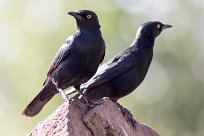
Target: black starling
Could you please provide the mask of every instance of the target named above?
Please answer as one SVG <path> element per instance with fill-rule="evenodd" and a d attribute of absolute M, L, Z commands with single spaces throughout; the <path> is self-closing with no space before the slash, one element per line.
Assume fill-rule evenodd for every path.
<path fill-rule="evenodd" d="M 172 26 L 167 24 L 163 24 L 157 21 L 151 21 L 145 23 L 140 26 L 137 32 L 136 37 L 132 44 L 126 49 L 113 58 L 108 62 L 99 67 L 96 73 L 90 80 L 83 84 L 80 87 L 84 94 L 89 100 L 94 101 L 104 97 L 109 97 L 111 100 L 116 101 L 122 97 L 126 96 L 130 93 L 140 85 L 144 79 L 146 75 L 152 60 L 154 43 L 156 38 L 164 29 L 172 27 Z M 78 93 L 75 97 L 79 96 Z"/>
<path fill-rule="evenodd" d="M 39 113 L 44 106 L 53 96 L 59 92 L 62 93 L 63 98 L 67 99 L 68 101 L 68 97 L 64 94 L 63 90 L 73 85 L 77 89 L 79 89 L 79 86 L 89 80 L 96 72 L 99 65 L 103 60 L 105 53 L 105 43 L 102 36 L 100 29 L 100 25 L 97 16 L 93 11 L 85 10 L 80 10 L 76 12 L 68 12 L 68 14 L 72 16 L 76 19 L 77 27 L 77 31 L 67 39 L 58 51 L 55 56 L 51 63 L 47 76 L 46 80 L 45 80 L 43 89 L 40 92 L 30 103 L 24 110 L 23 113 L 24 115 L 32 117 Z"/>

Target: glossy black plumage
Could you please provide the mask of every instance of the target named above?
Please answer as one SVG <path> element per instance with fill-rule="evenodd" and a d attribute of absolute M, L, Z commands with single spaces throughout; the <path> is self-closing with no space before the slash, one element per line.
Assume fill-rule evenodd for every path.
<path fill-rule="evenodd" d="M 105 44 L 101 34 L 99 22 L 97 16 L 94 12 L 87 10 L 81 10 L 76 12 L 68 12 L 68 14 L 72 15 L 76 20 L 78 31 L 72 35 L 67 39 L 58 51 L 55 56 L 51 63 L 47 76 L 46 80 L 45 80 L 43 89 L 40 92 L 25 109 L 23 112 L 26 116 L 34 116 L 39 113 L 45 104 L 57 93 L 59 89 L 63 90 L 71 86 L 73 86 L 78 89 L 80 85 L 90 79 L 96 72 L 99 65 L 103 60 L 105 52 Z"/>
<path fill-rule="evenodd" d="M 86 97 L 91 100 L 97 100 L 103 97 L 108 97 L 113 100 L 116 101 L 122 97 L 126 96 L 130 93 L 140 85 L 144 79 L 146 75 L 152 60 L 154 43 L 156 38 L 161 32 L 163 30 L 167 28 L 172 27 L 171 25 L 165 25 L 157 21 L 150 21 L 140 26 L 137 32 L 136 37 L 132 44 L 126 49 L 120 53 L 108 62 L 99 67 L 95 75 L 87 82 L 81 85 L 81 89 Z"/>

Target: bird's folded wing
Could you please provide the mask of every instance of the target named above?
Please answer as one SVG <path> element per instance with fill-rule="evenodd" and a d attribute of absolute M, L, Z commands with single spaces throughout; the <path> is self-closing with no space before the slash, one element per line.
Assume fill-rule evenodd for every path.
<path fill-rule="evenodd" d="M 117 56 L 107 63 L 106 63 L 99 67 L 98 71 L 96 73 L 90 80 L 83 84 L 82 84 L 80 88 L 83 89 L 88 89 L 99 85 L 105 82 L 107 82 L 112 79 L 122 74 L 130 69 L 134 64 L 134 59 L 132 55 L 133 54 L 123 54 L 122 56 L 120 55 Z"/>
<path fill-rule="evenodd" d="M 58 66 L 68 54 L 70 50 L 70 45 L 71 41 L 70 40 L 69 41 L 70 37 L 61 47 L 57 52 L 53 60 L 52 61 L 48 71 L 47 76 L 48 78 Z M 47 77 L 45 81 L 44 83 L 45 85 L 45 83 L 47 79 Z"/>

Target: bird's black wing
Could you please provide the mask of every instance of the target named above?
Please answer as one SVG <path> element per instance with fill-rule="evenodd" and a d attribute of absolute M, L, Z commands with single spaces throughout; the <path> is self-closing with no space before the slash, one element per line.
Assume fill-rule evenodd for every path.
<path fill-rule="evenodd" d="M 128 53 L 124 54 L 119 54 L 119 55 L 115 57 L 107 63 L 106 63 L 99 67 L 98 71 L 96 73 L 90 80 L 83 84 L 82 84 L 80 88 L 83 89 L 88 89 L 99 85 L 105 82 L 107 82 L 112 79 L 122 74 L 131 68 L 134 64 L 134 57 L 131 53 Z"/>
<path fill-rule="evenodd" d="M 72 43 L 73 37 L 71 37 L 73 36 L 69 37 L 57 52 L 55 56 L 52 61 L 48 71 L 47 76 L 48 78 L 58 66 L 69 53 L 70 51 L 70 47 Z M 44 83 L 44 85 L 47 80 L 47 77 L 45 81 Z"/>

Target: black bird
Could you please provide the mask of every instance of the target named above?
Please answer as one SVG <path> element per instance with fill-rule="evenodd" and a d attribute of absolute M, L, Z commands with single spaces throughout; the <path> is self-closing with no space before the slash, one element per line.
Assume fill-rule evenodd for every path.
<path fill-rule="evenodd" d="M 71 86 L 75 86 L 75 89 L 79 89 L 79 86 L 89 80 L 96 72 L 99 65 L 103 60 L 105 53 L 105 43 L 102 36 L 100 29 L 100 25 L 97 16 L 93 11 L 85 10 L 80 10 L 76 12 L 68 12 L 68 14 L 72 16 L 76 19 L 77 27 L 77 31 L 67 39 L 58 51 L 55 56 L 51 63 L 47 76 L 46 80 L 45 80 L 43 89 L 40 92 L 30 103 L 24 110 L 23 113 L 24 115 L 32 117 L 39 113 L 44 106 L 53 96 L 59 92 L 61 92 L 63 97 L 68 100 L 68 97 L 64 94 L 63 90 Z"/>
<path fill-rule="evenodd" d="M 156 38 L 165 29 L 173 26 L 167 24 L 163 24 L 158 21 L 151 21 L 145 23 L 140 26 L 137 32 L 136 37 L 132 44 L 126 49 L 113 58 L 108 62 L 99 67 L 96 73 L 90 80 L 83 84 L 80 87 L 84 94 L 89 100 L 94 101 L 104 97 L 109 97 L 111 100 L 116 101 L 122 97 L 126 96 L 130 93 L 140 85 L 144 79 L 146 75 L 152 60 L 154 43 Z M 75 97 L 79 96 L 78 93 Z"/>

